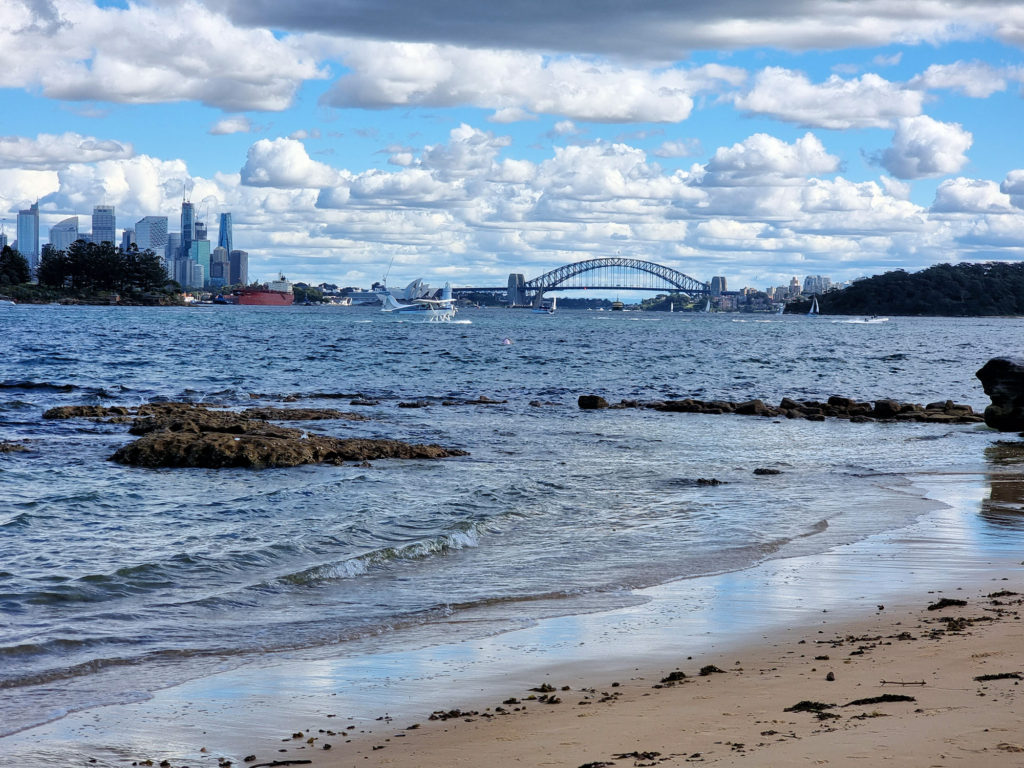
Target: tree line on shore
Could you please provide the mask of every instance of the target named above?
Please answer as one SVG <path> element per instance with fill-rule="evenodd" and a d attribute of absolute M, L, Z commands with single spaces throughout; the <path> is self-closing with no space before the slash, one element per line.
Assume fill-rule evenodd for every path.
<path fill-rule="evenodd" d="M 841 290 L 827 293 L 819 297 L 820 311 L 824 314 L 857 315 L 884 315 L 979 316 L 1024 315 L 1024 263 L 987 262 L 983 263 L 939 264 L 915 273 L 898 270 L 860 280 Z M 809 301 L 793 307 L 797 311 L 806 311 Z"/>
<path fill-rule="evenodd" d="M 5 246 L 0 254 L 0 285 L 5 292 L 23 300 L 46 299 L 61 297 L 87 298 L 103 294 L 115 294 L 137 300 L 164 301 L 180 291 L 180 285 L 169 280 L 160 257 L 151 250 L 140 251 L 133 245 L 126 250 L 107 242 L 95 243 L 78 240 L 70 245 L 66 251 L 45 247 L 37 269 L 38 286 L 30 285 L 31 273 L 27 260 L 17 251 Z"/>

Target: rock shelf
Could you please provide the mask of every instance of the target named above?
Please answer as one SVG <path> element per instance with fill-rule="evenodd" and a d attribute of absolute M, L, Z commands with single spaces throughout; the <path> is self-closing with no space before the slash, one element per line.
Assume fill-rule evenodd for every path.
<path fill-rule="evenodd" d="M 657 411 L 714 414 L 730 414 L 823 421 L 827 418 L 843 419 L 853 422 L 892 422 L 975 423 L 985 421 L 982 417 L 974 413 L 973 406 L 955 403 L 950 400 L 926 404 L 903 403 L 890 399 L 862 402 L 842 396 L 830 396 L 827 401 L 799 401 L 784 397 L 777 407 L 757 399 L 740 402 L 720 400 L 704 401 L 690 398 L 652 401 L 624 400 L 611 405 L 602 397 L 595 395 L 581 395 L 578 400 L 578 408 L 586 410 L 608 408 L 612 409 L 643 408 Z"/>

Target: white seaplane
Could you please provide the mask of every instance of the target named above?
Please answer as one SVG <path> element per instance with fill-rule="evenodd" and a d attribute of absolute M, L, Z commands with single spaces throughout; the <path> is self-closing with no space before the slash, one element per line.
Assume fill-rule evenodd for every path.
<path fill-rule="evenodd" d="M 437 299 L 415 299 L 410 303 L 401 303 L 385 288 L 381 293 L 383 305 L 382 311 L 399 315 L 424 322 L 447 322 L 453 320 L 456 314 L 456 309 L 452 295 L 450 283 L 445 283 L 441 297 Z"/>

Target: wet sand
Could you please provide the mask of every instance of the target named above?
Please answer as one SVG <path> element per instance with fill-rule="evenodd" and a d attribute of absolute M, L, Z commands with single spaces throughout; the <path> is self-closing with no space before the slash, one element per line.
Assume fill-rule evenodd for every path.
<path fill-rule="evenodd" d="M 919 487 L 945 502 L 906 528 L 822 553 L 772 560 L 746 571 L 678 582 L 640 592 L 637 605 L 604 613 L 548 619 L 509 633 L 420 648 L 316 658 L 283 659 L 203 677 L 133 703 L 84 711 L 0 741 L 0 764 L 29 768 L 57 765 L 125 766 L 166 760 L 170 766 L 238 765 L 389 766 L 536 766 L 732 764 L 757 765 L 1015 765 L 1024 741 L 1016 678 L 977 682 L 977 675 L 1024 672 L 1021 595 L 985 596 L 1007 591 L 1024 593 L 1019 497 L 1001 492 L 1017 479 L 968 473 L 916 479 Z M 804 700 L 838 705 L 819 714 L 784 710 Z M 916 700 L 841 706 L 885 694 L 913 696 Z M 966 599 L 968 604 L 928 612 L 925 607 L 943 597 Z M 432 711 L 470 713 L 430 720 Z M 677 671 L 686 675 L 670 684 L 660 682 Z M 708 664 L 724 671 L 699 675 Z"/>
<path fill-rule="evenodd" d="M 986 594 L 957 591 L 951 596 L 967 603 L 943 608 L 884 607 L 862 620 L 831 623 L 728 653 L 681 659 L 676 667 L 635 668 L 628 678 L 548 676 L 530 690 L 505 691 L 511 695 L 479 710 L 441 712 L 422 722 L 391 721 L 371 735 L 350 736 L 311 729 L 295 736 L 279 759 L 312 759 L 315 766 L 542 766 L 577 767 L 693 764 L 763 766 L 791 765 L 1010 766 L 1024 761 L 1024 733 L 1020 678 L 1024 671 L 1024 625 L 1021 621 L 1023 582 L 998 580 Z M 922 595 L 936 605 L 943 595 Z"/>

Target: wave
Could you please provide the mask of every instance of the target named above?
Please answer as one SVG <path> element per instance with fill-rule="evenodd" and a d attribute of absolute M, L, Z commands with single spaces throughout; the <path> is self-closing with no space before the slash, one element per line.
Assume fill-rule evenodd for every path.
<path fill-rule="evenodd" d="M 327 582 L 349 579 L 363 574 L 373 569 L 398 561 L 415 561 L 478 545 L 483 522 L 467 526 L 466 530 L 453 532 L 399 546 L 378 548 L 338 562 L 322 564 L 276 578 L 276 583 L 288 585 L 311 586 Z"/>
<path fill-rule="evenodd" d="M 55 392 L 70 392 L 75 391 L 79 387 L 69 384 L 59 384 L 48 382 L 40 382 L 28 380 L 5 380 L 0 382 L 0 389 L 44 390 Z"/>

